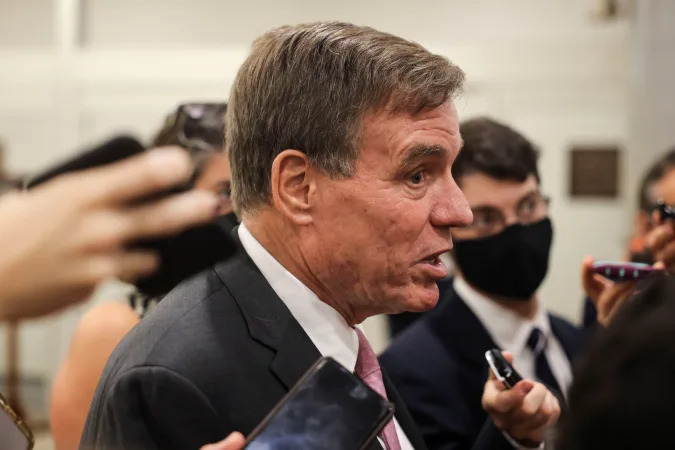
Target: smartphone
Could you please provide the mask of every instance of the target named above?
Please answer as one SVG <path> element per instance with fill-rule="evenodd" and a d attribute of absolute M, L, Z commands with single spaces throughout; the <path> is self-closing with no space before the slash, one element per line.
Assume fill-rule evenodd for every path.
<path fill-rule="evenodd" d="M 513 367 L 503 356 L 501 351 L 498 349 L 491 349 L 486 352 L 485 357 L 491 369 L 499 381 L 501 381 L 507 389 L 513 388 L 522 378 L 518 372 Z"/>
<path fill-rule="evenodd" d="M 61 175 L 93 168 L 113 163 L 141 153 L 145 150 L 142 144 L 132 137 L 128 136 L 117 136 L 95 147 L 80 153 L 49 168 L 40 173 L 33 176 L 26 180 L 25 188 L 30 189 L 34 188 Z"/>
<path fill-rule="evenodd" d="M 658 200 L 656 203 L 656 209 L 658 212 L 662 221 L 669 219 L 675 219 L 675 208 L 666 204 L 663 200 Z"/>
<path fill-rule="evenodd" d="M 3 450 L 31 450 L 34 445 L 34 438 L 32 432 L 28 427 L 9 405 L 4 398 L 0 394 L 0 438 Z"/>
<path fill-rule="evenodd" d="M 371 389 L 357 376 L 331 358 L 323 357 L 317 361 L 249 436 L 244 448 L 251 450 L 283 450 L 313 448 L 328 450 L 347 450 L 364 449 L 372 442 L 394 415 L 394 405 Z"/>
<path fill-rule="evenodd" d="M 156 252 L 162 261 L 160 269 L 151 275 L 135 280 L 136 287 L 145 294 L 152 297 L 163 296 L 183 280 L 235 254 L 238 248 L 231 235 L 231 226 L 226 228 L 220 219 L 186 230 L 176 235 L 153 239 L 147 239 L 129 244 L 133 247 Z M 128 136 L 118 136 L 56 165 L 28 180 L 25 189 L 32 189 L 59 176 L 111 164 L 144 152 L 145 148 L 135 138 Z M 190 189 L 190 183 L 141 199 L 138 203 L 148 202 Z"/>
<path fill-rule="evenodd" d="M 631 262 L 605 261 L 597 261 L 593 263 L 592 270 L 597 273 L 615 282 L 625 282 L 641 280 L 646 278 L 660 271 L 647 264 L 643 263 Z"/>

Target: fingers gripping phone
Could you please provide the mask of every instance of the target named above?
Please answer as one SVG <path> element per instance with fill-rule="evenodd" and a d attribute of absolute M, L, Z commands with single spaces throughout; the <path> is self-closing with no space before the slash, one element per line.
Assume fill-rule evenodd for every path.
<path fill-rule="evenodd" d="M 591 266 L 593 271 L 615 282 L 625 282 L 641 280 L 661 271 L 659 271 L 648 264 L 631 262 L 597 261 Z"/>
<path fill-rule="evenodd" d="M 513 388 L 522 378 L 518 372 L 513 367 L 503 356 L 501 351 L 497 349 L 492 349 L 486 352 L 485 357 L 492 371 L 498 380 L 502 382 L 507 389 Z"/>
<path fill-rule="evenodd" d="M 303 449 L 344 450 L 365 449 L 392 418 L 394 413 L 394 405 L 371 389 L 358 377 L 331 358 L 325 357 L 317 361 L 249 436 L 244 448 L 251 450 L 280 450 Z"/>

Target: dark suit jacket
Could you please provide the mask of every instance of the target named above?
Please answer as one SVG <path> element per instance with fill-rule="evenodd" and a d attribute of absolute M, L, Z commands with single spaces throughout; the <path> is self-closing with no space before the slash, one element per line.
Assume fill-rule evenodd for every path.
<path fill-rule="evenodd" d="M 204 444 L 219 441 L 233 431 L 250 432 L 321 355 L 307 335 L 242 249 L 238 255 L 198 275 L 175 288 L 118 346 L 107 363 L 92 404 L 80 445 L 80 449 L 182 449 L 197 450 Z M 423 441 L 399 396 L 386 379 L 388 396 L 396 405 L 396 417 L 416 449 L 425 448 Z M 381 446 L 376 442 L 369 448 L 378 450 Z"/>
<path fill-rule="evenodd" d="M 487 350 L 497 347 L 478 318 L 452 289 L 448 294 L 447 303 L 443 308 L 423 318 L 401 334 L 381 357 L 380 362 L 387 371 L 413 416 L 430 449 L 458 450 L 479 449 L 513 449 L 489 418 L 481 405 L 481 399 L 488 372 L 488 366 L 484 356 Z M 578 352 L 582 344 L 581 332 L 564 320 L 551 315 L 550 319 L 553 332 L 559 340 L 571 361 Z"/>
<path fill-rule="evenodd" d="M 449 278 L 440 280 L 437 283 L 439 291 L 439 301 L 433 309 L 429 311 L 420 313 L 416 312 L 404 312 L 397 314 L 390 314 L 386 316 L 388 323 L 390 336 L 392 339 L 421 318 L 443 308 L 448 298 L 447 292 L 452 289 L 453 278 Z"/>

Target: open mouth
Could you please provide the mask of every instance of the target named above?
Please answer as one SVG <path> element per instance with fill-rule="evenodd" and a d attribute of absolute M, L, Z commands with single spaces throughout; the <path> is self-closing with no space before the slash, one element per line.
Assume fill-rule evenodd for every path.
<path fill-rule="evenodd" d="M 421 261 L 424 263 L 432 265 L 438 265 L 442 263 L 440 258 L 440 254 L 436 255 L 434 255 L 430 257 L 423 260 Z"/>

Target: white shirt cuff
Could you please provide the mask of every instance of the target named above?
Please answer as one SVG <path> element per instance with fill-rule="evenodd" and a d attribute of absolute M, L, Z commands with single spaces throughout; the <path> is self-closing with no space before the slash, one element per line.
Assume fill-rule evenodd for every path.
<path fill-rule="evenodd" d="M 529 447 L 518 443 L 518 442 L 505 432 L 502 432 L 502 433 L 506 439 L 515 449 L 520 450 L 544 450 L 545 448 L 545 444 L 544 442 L 540 443 L 537 447 Z"/>

